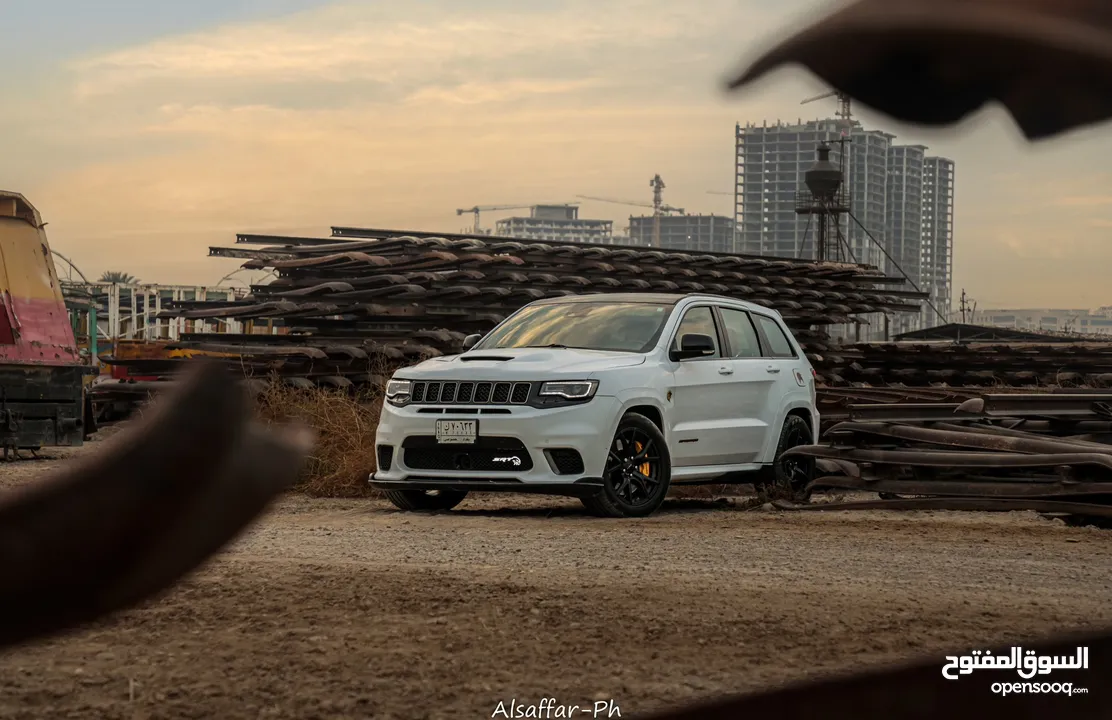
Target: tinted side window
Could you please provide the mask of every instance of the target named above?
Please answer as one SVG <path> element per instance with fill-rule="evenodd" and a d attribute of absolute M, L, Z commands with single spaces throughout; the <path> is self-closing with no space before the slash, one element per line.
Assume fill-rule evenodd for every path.
<path fill-rule="evenodd" d="M 777 322 L 774 320 L 765 316 L 757 315 L 756 318 L 760 324 L 763 332 L 769 343 L 769 354 L 774 357 L 796 357 L 795 353 L 789 341 Z"/>
<path fill-rule="evenodd" d="M 735 309 L 719 307 L 726 337 L 733 357 L 744 358 L 761 358 L 761 351 L 757 333 L 748 313 Z"/>
<path fill-rule="evenodd" d="M 709 336 L 714 340 L 715 348 L 714 355 L 704 357 L 712 358 L 722 357 L 718 341 L 711 307 L 694 307 L 687 311 L 677 330 L 673 344 L 673 348 L 678 348 L 682 337 L 686 334 L 700 334 Z"/>

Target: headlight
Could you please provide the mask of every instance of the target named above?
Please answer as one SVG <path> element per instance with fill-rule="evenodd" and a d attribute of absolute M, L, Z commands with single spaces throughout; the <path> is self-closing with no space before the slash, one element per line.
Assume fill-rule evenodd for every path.
<path fill-rule="evenodd" d="M 388 400 L 395 401 L 403 401 L 407 399 L 411 393 L 412 387 L 412 382 L 408 380 L 400 380 L 392 379 L 387 382 L 385 393 Z"/>
<path fill-rule="evenodd" d="M 539 392 L 539 396 L 559 397 L 571 400 L 582 400 L 591 398 L 596 392 L 598 385 L 598 380 L 586 380 L 584 381 L 569 381 L 547 382 L 542 385 Z"/>

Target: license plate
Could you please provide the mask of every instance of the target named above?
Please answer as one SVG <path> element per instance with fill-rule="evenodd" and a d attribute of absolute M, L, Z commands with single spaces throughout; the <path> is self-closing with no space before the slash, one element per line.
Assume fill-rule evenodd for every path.
<path fill-rule="evenodd" d="M 441 444 L 474 444 L 477 439 L 477 420 L 436 420 L 436 434 L 437 442 Z"/>

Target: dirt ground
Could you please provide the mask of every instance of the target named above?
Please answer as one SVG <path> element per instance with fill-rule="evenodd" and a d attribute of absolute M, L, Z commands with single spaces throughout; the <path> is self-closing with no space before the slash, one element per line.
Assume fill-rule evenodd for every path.
<path fill-rule="evenodd" d="M 792 514 L 703 501 L 673 501 L 655 517 L 639 521 L 605 521 L 585 516 L 575 501 L 491 496 L 466 501 L 455 513 L 431 516 L 401 514 L 379 501 L 333 501 L 288 496 L 232 547 L 162 599 L 71 636 L 0 655 L 0 718 L 491 718 L 500 702 L 537 703 L 542 697 L 584 706 L 611 699 L 624 717 L 689 700 L 783 683 L 812 675 L 954 648 L 973 649 L 1052 631 L 1112 624 L 1112 531 L 1075 528 L 1031 514 L 837 512 Z M 96 452 L 98 442 L 76 451 L 50 453 L 52 459 L 0 464 L 0 488 L 30 482 L 77 453 Z"/>

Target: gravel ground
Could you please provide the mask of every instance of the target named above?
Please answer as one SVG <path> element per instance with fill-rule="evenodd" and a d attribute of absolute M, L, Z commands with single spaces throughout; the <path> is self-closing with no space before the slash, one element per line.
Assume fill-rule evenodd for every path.
<path fill-rule="evenodd" d="M 795 515 L 707 501 L 671 501 L 657 516 L 634 522 L 587 518 L 575 501 L 499 496 L 470 499 L 450 514 L 427 516 L 396 513 L 384 502 L 318 500 L 294 496 L 284 500 L 228 550 L 163 598 L 71 636 L 0 655 L 0 718 L 491 718 L 500 702 L 534 703 L 544 696 L 579 706 L 612 699 L 623 717 L 673 704 L 951 648 L 977 648 L 1052 631 L 1112 625 L 1112 532 L 1072 527 L 1031 514 L 837 512 Z M 0 487 L 32 482 L 73 455 L 97 450 L 96 442 L 86 448 L 0 465 Z"/>

